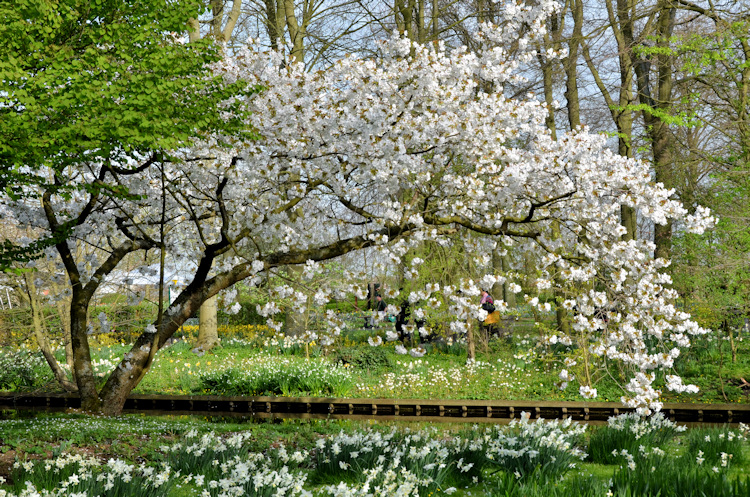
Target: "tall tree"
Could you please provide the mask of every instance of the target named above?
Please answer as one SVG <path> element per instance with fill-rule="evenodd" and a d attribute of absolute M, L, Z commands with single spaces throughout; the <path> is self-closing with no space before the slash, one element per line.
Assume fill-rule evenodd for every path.
<path fill-rule="evenodd" d="M 383 47 L 383 58 L 369 60 L 343 59 L 325 71 L 305 72 L 300 65 L 281 64 L 282 56 L 242 50 L 216 67 L 217 74 L 265 91 L 228 101 L 241 103 L 245 126 L 259 133 L 256 141 L 216 132 L 190 147 L 152 154 L 130 169 L 124 160 L 79 164 L 69 169 L 68 183 L 84 193 L 75 198 L 41 188 L 34 193 L 44 209 L 26 199 L 2 199 L 20 223 L 32 223 L 47 233 L 68 222 L 80 240 L 100 240 L 108 255 L 87 272 L 65 243 L 57 246 L 72 284 L 71 323 L 77 380 L 84 408 L 113 414 L 121 411 L 126 398 L 147 372 L 158 350 L 206 300 L 239 281 L 257 282 L 263 273 L 285 265 L 304 265 L 312 272 L 316 264 L 365 247 L 385 247 L 398 260 L 425 240 L 447 243 L 445 235 L 464 230 L 491 237 L 541 262 L 534 285 L 539 289 L 578 288 L 563 305 L 578 306 L 575 327 L 589 330 L 594 338 L 592 352 L 625 362 L 638 376 L 628 387 L 628 404 L 647 410 L 659 407 L 652 371 L 666 375 L 670 389 L 685 389 L 677 377 L 668 375 L 677 346 L 688 346 L 690 336 L 704 332 L 681 313 L 675 313 L 660 261 L 648 261 L 648 244 L 623 243 L 617 211 L 630 198 L 653 209 L 643 214 L 650 219 L 680 218 L 691 230 L 700 231 L 712 221 L 700 210 L 692 217 L 660 186 L 649 182 L 645 164 L 609 153 L 602 138 L 581 130 L 551 138 L 545 124 L 546 111 L 536 99 L 508 99 L 502 90 L 519 79 L 517 60 L 533 58 L 534 37 L 541 35 L 553 4 L 546 4 L 507 12 L 506 22 L 485 32 L 486 48 L 473 53 L 447 53 L 397 38 Z M 191 281 L 157 321 L 142 332 L 99 390 L 93 378 L 86 333 L 86 311 L 92 296 L 127 254 L 156 248 L 185 260 L 198 261 Z M 467 332 L 467 322 L 482 317 L 477 286 L 490 287 L 505 276 L 491 275 L 439 289 L 450 303 L 451 330 Z M 602 330 L 594 308 L 617 305 L 616 325 Z M 319 340 L 329 344 L 343 324 L 330 312 Z M 95 186 L 115 183 L 130 194 L 103 197 Z M 312 300 L 319 306 L 329 300 L 334 290 L 321 284 Z M 274 327 L 278 306 L 271 301 L 260 310 Z M 430 286 L 409 295 L 410 300 L 427 300 L 438 288 Z M 510 54 L 500 48 L 517 42 L 528 51 Z M 216 150 L 216 141 L 233 141 L 234 149 Z M 273 290 L 284 297 L 295 293 L 288 285 Z M 589 384 L 580 393 L 590 399 L 597 394 Z M 228 103 L 223 98 L 207 113 Z M 561 227 L 560 236 L 553 236 L 553 226 Z M 509 290 L 521 290 L 515 281 Z"/>
<path fill-rule="evenodd" d="M 33 212 L 43 213 L 46 236 L 40 240 L 52 240 L 63 261 L 72 287 L 71 330 L 77 386 L 87 408 L 98 405 L 86 330 L 88 304 L 102 280 L 86 281 L 67 240 L 102 204 L 126 202 L 132 197 L 121 178 L 133 176 L 166 159 L 166 151 L 190 144 L 193 139 L 221 129 L 247 133 L 236 126 L 241 120 L 204 112 L 244 92 L 244 84 L 225 85 L 223 81 L 208 74 L 208 64 L 217 61 L 220 54 L 208 40 L 185 45 L 173 38 L 197 12 L 200 4 L 192 1 L 176 2 L 157 0 L 135 3 L 116 0 L 99 2 L 24 0 L 1 6 L 4 23 L 0 31 L 3 77 L 0 81 L 0 114 L 3 120 L 2 157 L 4 171 L 19 168 L 31 177 L 34 188 L 27 188 L 24 194 L 35 196 L 36 202 L 25 202 L 27 211 L 15 215 L 22 223 L 38 230 L 40 219 L 33 219 Z M 139 238 L 112 247 L 104 267 L 113 268 L 131 251 L 159 247 L 159 240 Z M 56 211 L 56 199 L 69 199 L 76 207 Z"/>
<path fill-rule="evenodd" d="M 743 321 L 749 310 L 747 297 L 750 290 L 747 260 L 750 249 L 750 233 L 748 229 L 750 196 L 750 85 L 750 4 L 746 1 L 718 4 L 703 2 L 680 1 L 678 6 L 697 18 L 679 32 L 679 64 L 682 70 L 684 100 L 690 107 L 686 110 L 694 117 L 695 126 L 678 135 L 681 155 L 691 167 L 690 174 L 682 174 L 689 195 L 683 195 L 685 201 L 694 206 L 706 201 L 718 214 L 720 221 L 715 230 L 703 237 L 680 237 L 674 273 L 677 287 L 701 309 L 712 309 L 711 325 L 726 329 Z M 702 178 L 710 174 L 710 181 Z"/>
<path fill-rule="evenodd" d="M 671 187 L 674 183 L 674 135 L 670 127 L 671 121 L 670 117 L 673 104 L 674 74 L 674 56 L 670 46 L 678 10 L 673 0 L 658 0 L 651 18 L 653 27 L 641 35 L 641 40 L 636 40 L 629 31 L 625 33 L 627 43 L 636 57 L 634 68 L 638 93 L 638 99 L 651 148 L 652 160 L 656 181 Z M 655 248 L 654 257 L 670 258 L 672 239 L 672 223 L 668 221 L 663 224 L 658 223 L 654 225 L 654 240 Z"/>

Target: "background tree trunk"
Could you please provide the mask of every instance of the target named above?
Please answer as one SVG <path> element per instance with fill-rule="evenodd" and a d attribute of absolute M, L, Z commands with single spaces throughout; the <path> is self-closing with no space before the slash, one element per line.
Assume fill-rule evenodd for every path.
<path fill-rule="evenodd" d="M 468 321 L 466 340 L 467 340 L 467 361 L 476 361 L 476 347 L 474 330 L 475 322 L 474 324 L 475 319 L 471 316 Z"/>
<path fill-rule="evenodd" d="M 199 314 L 199 333 L 195 347 L 199 352 L 206 352 L 210 350 L 215 346 L 219 344 L 217 312 L 217 296 L 213 296 L 205 301 L 200 307 Z"/>
<path fill-rule="evenodd" d="M 32 280 L 33 274 L 28 272 L 23 275 L 26 283 L 26 291 L 24 296 L 28 301 L 31 311 L 33 329 L 37 344 L 59 385 L 65 390 L 70 392 L 77 391 L 76 385 L 68 379 L 66 372 L 63 370 L 55 357 L 48 340 L 43 321 L 42 307 L 37 297 L 36 288 Z"/>

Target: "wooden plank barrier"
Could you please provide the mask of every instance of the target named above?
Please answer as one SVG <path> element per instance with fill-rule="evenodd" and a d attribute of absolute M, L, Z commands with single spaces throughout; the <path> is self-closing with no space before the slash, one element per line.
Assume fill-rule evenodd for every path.
<path fill-rule="evenodd" d="M 126 400 L 124 413 L 193 414 L 240 417 L 363 419 L 506 423 L 519 418 L 523 411 L 532 419 L 561 419 L 569 417 L 575 420 L 602 424 L 610 417 L 634 410 L 619 403 L 595 402 L 569 402 L 494 400 L 398 399 L 363 399 L 308 397 L 276 397 L 262 396 L 248 397 L 132 395 Z M 664 403 L 663 413 L 671 420 L 683 424 L 750 424 L 750 404 L 688 404 Z M 31 394 L 0 392 L 0 410 L 29 410 L 62 411 L 80 408 L 80 400 L 77 395 L 61 393 Z"/>

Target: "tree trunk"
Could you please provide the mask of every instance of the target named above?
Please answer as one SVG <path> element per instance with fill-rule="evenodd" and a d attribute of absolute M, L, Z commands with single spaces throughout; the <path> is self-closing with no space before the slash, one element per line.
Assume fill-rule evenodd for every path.
<path fill-rule="evenodd" d="M 34 335 L 38 345 L 58 384 L 65 390 L 70 392 L 78 390 L 76 385 L 67 379 L 67 375 L 60 365 L 55 357 L 43 328 L 43 318 L 41 309 L 36 294 L 36 289 L 31 277 L 31 273 L 25 273 L 26 287 L 26 294 L 31 310 Z"/>
<path fill-rule="evenodd" d="M 276 0 L 265 0 L 265 12 L 266 20 L 265 22 L 267 34 L 268 34 L 272 50 L 279 50 L 278 40 L 283 36 L 284 24 L 282 21 L 283 17 L 283 6 L 279 5 Z"/>
<path fill-rule="evenodd" d="M 503 256 L 502 257 L 498 251 L 498 248 L 492 251 L 491 263 L 492 262 L 493 273 L 496 275 L 504 275 Z M 491 287 L 491 292 L 493 299 L 498 298 L 504 298 L 504 286 L 501 282 L 497 282 Z"/>
<path fill-rule="evenodd" d="M 611 106 L 611 111 L 618 133 L 618 154 L 624 157 L 633 158 L 632 140 L 633 126 L 633 112 L 629 107 L 635 100 L 633 92 L 633 65 L 630 51 L 626 45 L 626 40 L 622 32 L 618 31 L 616 38 L 618 45 L 618 54 L 620 73 L 619 101 L 617 107 Z M 624 241 L 637 240 L 637 213 L 634 207 L 623 205 L 620 210 L 622 226 L 626 229 L 626 233 L 622 237 Z M 618 7 L 622 22 L 628 23 L 625 30 L 632 39 L 632 22 L 627 11 L 632 7 L 621 0 Z M 614 17 L 611 16 L 615 25 Z"/>
<path fill-rule="evenodd" d="M 76 372 L 75 377 L 81 399 L 81 407 L 84 411 L 95 412 L 101 411 L 102 403 L 96 388 L 96 382 L 91 362 L 91 356 L 87 333 L 87 318 L 90 299 L 74 286 L 71 307 L 71 339 L 73 352 L 74 368 Z"/>
<path fill-rule="evenodd" d="M 574 21 L 573 32 L 568 41 L 568 56 L 564 59 L 563 63 L 566 76 L 566 86 L 565 95 L 567 103 L 567 107 L 569 123 L 571 130 L 575 129 L 581 125 L 580 116 L 580 102 L 579 98 L 577 70 L 578 58 L 578 53 L 582 40 L 583 9 L 582 0 L 571 0 L 571 11 Z"/>
<path fill-rule="evenodd" d="M 509 308 L 516 308 L 516 295 L 510 289 L 508 280 L 503 285 L 503 300 L 507 303 Z M 505 274 L 511 269 L 510 262 L 508 253 L 501 258 L 503 270 Z"/>
<path fill-rule="evenodd" d="M 670 188 L 673 183 L 673 150 L 675 140 L 668 123 L 661 118 L 660 114 L 669 112 L 672 106 L 673 76 L 673 56 L 669 52 L 669 46 L 675 23 L 676 9 L 670 0 L 659 0 L 657 5 L 658 17 L 653 35 L 656 40 L 656 56 L 647 55 L 634 65 L 638 90 L 639 102 L 650 108 L 643 112 L 643 117 L 651 143 L 655 180 Z M 672 242 L 672 222 L 654 227 L 655 258 L 670 258 Z M 652 61 L 656 62 L 657 75 L 656 98 L 652 97 L 652 86 L 650 80 L 650 68 Z M 631 40 L 631 47 L 636 47 L 635 40 Z M 661 111 L 656 113 L 650 109 Z"/>
<path fill-rule="evenodd" d="M 474 318 L 470 317 L 468 321 L 467 332 L 467 337 L 466 335 L 467 343 L 467 362 L 472 362 L 476 360 L 476 347 L 474 333 L 473 329 L 474 327 Z"/>
<path fill-rule="evenodd" d="M 56 304 L 57 313 L 61 322 L 62 328 L 65 351 L 66 362 L 70 369 L 73 375 L 73 380 L 75 383 L 75 372 L 71 339 L 70 314 L 70 305 L 68 301 L 59 300 Z"/>
<path fill-rule="evenodd" d="M 292 43 L 291 58 L 293 62 L 304 62 L 304 54 L 303 50 L 304 46 L 304 22 L 302 28 L 300 28 L 294 10 L 294 0 L 278 0 L 283 1 L 286 18 L 286 26 Z"/>
<path fill-rule="evenodd" d="M 205 301 L 200 307 L 199 314 L 199 332 L 195 347 L 199 352 L 206 352 L 210 350 L 214 347 L 219 344 L 217 310 L 217 296 L 213 296 Z"/>
<path fill-rule="evenodd" d="M 296 337 L 303 335 L 305 333 L 307 324 L 306 313 L 301 313 L 294 309 L 289 308 L 286 312 L 285 327 L 285 333 L 287 336 Z M 295 282 L 301 280 L 303 269 L 301 266 L 288 266 L 285 268 L 289 274 L 290 280 Z"/>
<path fill-rule="evenodd" d="M 633 39 L 633 21 L 630 15 L 635 9 L 635 5 L 632 0 L 607 0 L 606 4 L 609 26 L 613 33 L 617 44 L 617 54 L 620 72 L 619 98 L 616 103 L 611 95 L 607 86 L 600 76 L 597 65 L 593 61 L 585 39 L 581 39 L 581 46 L 583 55 L 596 84 L 604 98 L 618 132 L 618 154 L 624 157 L 633 157 L 632 142 L 633 120 L 633 111 L 631 106 L 635 101 L 633 90 L 633 65 L 631 56 Z M 621 239 L 625 241 L 637 239 L 637 211 L 632 207 L 623 205 L 620 209 L 621 224 L 627 230 Z"/>

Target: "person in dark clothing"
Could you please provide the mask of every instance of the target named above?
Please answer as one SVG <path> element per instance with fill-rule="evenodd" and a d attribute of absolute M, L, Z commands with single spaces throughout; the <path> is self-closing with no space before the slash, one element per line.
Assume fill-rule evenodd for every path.
<path fill-rule="evenodd" d="M 410 335 L 406 332 L 405 328 L 410 316 L 409 304 L 408 300 L 404 300 L 401 304 L 400 311 L 396 317 L 395 326 L 396 331 L 403 342 Z"/>
<path fill-rule="evenodd" d="M 385 310 L 385 305 L 382 301 L 382 297 L 380 294 L 380 283 L 368 283 L 367 304 L 367 310 L 374 310 L 378 311 Z M 364 329 L 371 329 L 374 327 L 374 323 L 372 315 L 368 313 L 368 314 L 364 316 Z M 380 308 L 382 302 L 383 309 Z"/>
<path fill-rule="evenodd" d="M 386 303 L 383 301 L 382 296 L 378 295 L 377 294 L 376 299 L 375 310 L 378 312 L 382 312 L 386 311 Z"/>

